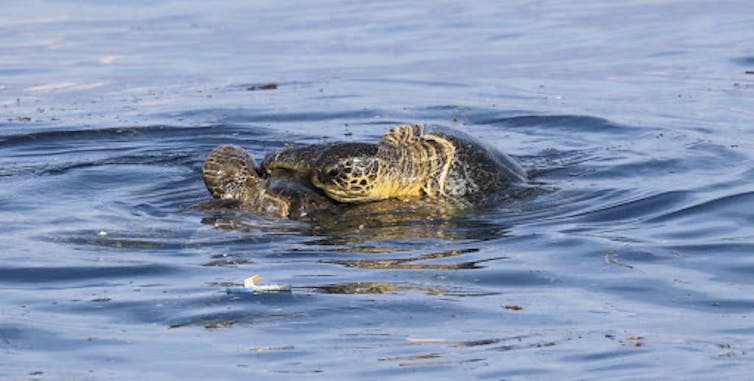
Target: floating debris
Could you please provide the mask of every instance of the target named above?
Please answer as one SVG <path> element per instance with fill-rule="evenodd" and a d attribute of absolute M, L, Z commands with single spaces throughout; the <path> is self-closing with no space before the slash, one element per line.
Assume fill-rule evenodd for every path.
<path fill-rule="evenodd" d="M 242 288 L 227 288 L 226 291 L 228 294 L 241 293 L 254 293 L 277 292 L 290 292 L 293 286 L 289 285 L 281 285 L 277 284 L 259 285 L 255 284 L 262 278 L 258 274 L 244 280 Z"/>
<path fill-rule="evenodd" d="M 523 310 L 523 307 L 518 305 L 506 305 L 502 307 L 505 308 L 503 309 L 518 311 Z"/>
<path fill-rule="evenodd" d="M 171 323 L 169 326 L 170 329 L 183 327 L 188 326 L 192 323 L 188 321 L 183 321 L 179 322 Z"/>
<path fill-rule="evenodd" d="M 609 251 L 607 252 L 606 252 L 604 257 L 606 265 L 607 264 L 613 264 L 624 267 L 629 269 L 633 269 L 635 267 L 633 266 L 625 263 L 617 258 L 616 254 L 613 252 Z"/>
<path fill-rule="evenodd" d="M 278 84 L 276 83 L 268 83 L 264 84 L 258 84 L 249 86 L 246 90 L 248 91 L 269 90 L 274 90 L 278 88 Z"/>
<path fill-rule="evenodd" d="M 637 347 L 640 347 L 644 345 L 643 341 L 643 337 L 639 336 L 635 336 L 631 335 L 633 336 L 628 336 L 626 339 L 632 344 Z"/>
<path fill-rule="evenodd" d="M 229 319 L 230 320 L 225 320 L 209 323 L 205 325 L 205 329 L 209 329 L 227 328 L 231 327 L 237 323 L 237 320 Z"/>

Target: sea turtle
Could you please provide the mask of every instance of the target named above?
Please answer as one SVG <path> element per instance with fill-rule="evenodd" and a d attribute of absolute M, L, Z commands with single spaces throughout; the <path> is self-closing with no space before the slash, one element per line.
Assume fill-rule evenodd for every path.
<path fill-rule="evenodd" d="M 237 200 L 243 208 L 262 215 L 286 218 L 302 218 L 315 211 L 330 209 L 334 206 L 333 201 L 323 195 L 317 190 L 294 178 L 283 176 L 270 176 L 263 179 L 258 173 L 253 159 L 243 148 L 233 145 L 221 145 L 210 152 L 203 164 L 203 177 L 206 187 L 215 198 L 223 200 Z"/>
<path fill-rule="evenodd" d="M 513 159 L 467 135 L 455 130 L 418 124 L 396 126 L 383 136 L 379 144 L 345 142 L 313 145 L 297 148 L 290 148 L 267 156 L 261 165 L 268 174 L 291 172 L 310 179 L 312 185 L 320 189 L 332 199 L 342 203 L 359 203 L 393 198 L 408 199 L 454 200 L 475 204 L 497 200 L 513 191 L 526 181 L 526 173 Z"/>

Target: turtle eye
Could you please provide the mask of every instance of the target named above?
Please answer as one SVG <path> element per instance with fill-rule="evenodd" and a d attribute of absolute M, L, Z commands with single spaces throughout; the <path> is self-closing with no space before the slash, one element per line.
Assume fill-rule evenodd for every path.
<path fill-rule="evenodd" d="M 325 168 L 325 172 L 326 174 L 329 178 L 333 178 L 338 176 L 340 172 L 340 168 L 336 165 L 332 165 Z"/>

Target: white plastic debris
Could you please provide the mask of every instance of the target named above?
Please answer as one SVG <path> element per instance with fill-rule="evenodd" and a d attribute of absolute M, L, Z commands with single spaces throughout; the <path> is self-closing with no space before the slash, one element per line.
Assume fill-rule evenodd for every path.
<path fill-rule="evenodd" d="M 261 276 L 257 274 L 244 280 L 243 284 L 243 288 L 230 288 L 226 289 L 227 293 L 255 293 L 278 292 L 290 292 L 293 286 L 289 285 L 271 284 L 264 285 L 260 285 L 256 284 L 261 278 Z"/>
<path fill-rule="evenodd" d="M 244 280 L 244 288 L 250 288 L 257 292 L 269 292 L 286 291 L 290 291 L 292 287 L 291 285 L 268 284 L 269 285 L 258 285 L 255 283 L 262 279 L 258 274 Z"/>

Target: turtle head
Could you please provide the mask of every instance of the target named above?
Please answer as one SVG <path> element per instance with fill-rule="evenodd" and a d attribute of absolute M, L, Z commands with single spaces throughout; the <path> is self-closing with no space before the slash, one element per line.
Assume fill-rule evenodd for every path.
<path fill-rule="evenodd" d="M 222 145 L 210 151 L 202 166 L 203 177 L 206 187 L 215 198 L 229 200 L 248 201 L 261 191 L 264 187 L 265 182 L 256 171 L 254 159 L 242 148 L 234 145 Z"/>
<path fill-rule="evenodd" d="M 330 197 L 341 202 L 353 203 L 379 200 L 383 198 L 376 191 L 380 168 L 380 161 L 377 156 L 378 146 L 374 144 L 362 143 L 342 143 L 331 145 L 322 151 L 314 164 L 311 179 L 313 185 L 321 189 Z"/>

